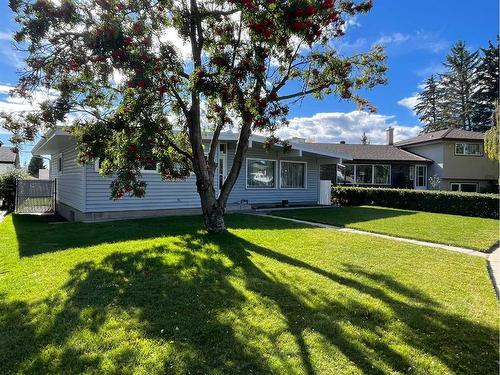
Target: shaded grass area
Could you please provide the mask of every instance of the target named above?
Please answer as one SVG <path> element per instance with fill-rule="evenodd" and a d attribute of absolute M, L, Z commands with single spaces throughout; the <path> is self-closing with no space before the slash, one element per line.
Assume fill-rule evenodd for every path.
<path fill-rule="evenodd" d="M 499 237 L 499 220 L 491 219 L 434 213 L 370 206 L 352 206 L 348 207 L 322 208 L 276 211 L 272 213 L 274 215 L 362 230 L 372 232 L 413 239 L 468 248 L 488 252 L 498 245 Z"/>
<path fill-rule="evenodd" d="M 227 215 L 229 233 L 211 236 L 200 230 L 202 222 L 198 217 L 166 218 L 92 224 L 49 224 L 41 217 L 9 215 L 0 227 L 0 373 L 117 373 L 162 374 L 166 373 L 317 374 L 378 374 L 394 372 L 494 374 L 498 368 L 498 333 L 497 302 L 486 271 L 484 259 L 368 237 L 309 227 L 269 218 L 241 215 Z"/>

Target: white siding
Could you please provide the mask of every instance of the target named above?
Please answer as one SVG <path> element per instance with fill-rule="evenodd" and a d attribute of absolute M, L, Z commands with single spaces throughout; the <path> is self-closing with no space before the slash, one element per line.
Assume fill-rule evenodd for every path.
<path fill-rule="evenodd" d="M 58 162 L 59 154 L 51 154 L 50 171 L 50 179 L 56 179 L 56 197 L 57 201 L 82 211 L 84 210 L 84 181 L 83 176 L 84 168 L 76 162 L 76 147 L 73 145 L 62 150 L 63 166 L 63 170 L 61 174 L 58 170 Z"/>
<path fill-rule="evenodd" d="M 94 171 L 94 165 L 88 165 L 86 168 L 86 212 L 120 211 L 131 210 L 144 210 L 186 208 L 195 208 L 200 207 L 200 202 L 196 187 L 194 175 L 186 180 L 174 181 L 166 181 L 162 180 L 159 173 L 144 173 L 142 178 L 147 184 L 145 197 L 141 198 L 131 197 L 126 196 L 118 200 L 114 200 L 110 199 L 110 184 L 114 179 L 111 177 L 104 177 Z"/>
<path fill-rule="evenodd" d="M 253 147 L 249 149 L 245 158 L 253 158 L 272 159 L 277 161 L 277 167 L 276 171 L 277 185 L 277 189 L 246 189 L 246 160 L 243 161 L 241 171 L 228 200 L 228 204 L 239 203 L 243 200 L 248 200 L 248 204 L 271 203 L 281 203 L 282 200 L 287 200 L 291 203 L 296 202 L 308 202 L 317 203 L 319 198 L 319 166 L 316 159 L 313 155 L 307 156 L 305 152 L 302 157 L 289 157 L 281 151 L 271 151 L 267 152 L 260 144 L 254 143 Z M 290 160 L 307 162 L 307 187 L 303 189 L 285 189 L 279 188 L 280 160 Z M 229 168 L 233 162 L 235 147 L 235 143 L 229 144 L 228 161 Z"/>

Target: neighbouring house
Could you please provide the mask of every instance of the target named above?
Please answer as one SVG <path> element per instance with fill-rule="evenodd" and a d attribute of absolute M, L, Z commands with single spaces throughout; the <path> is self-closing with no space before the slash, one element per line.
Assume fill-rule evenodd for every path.
<path fill-rule="evenodd" d="M 498 192 L 499 166 L 497 161 L 488 159 L 484 153 L 484 133 L 453 128 L 423 134 L 416 137 L 395 143 L 397 147 L 434 161 L 429 167 L 428 176 L 437 176 L 440 181 L 439 189 L 445 190 L 471 192 Z"/>
<path fill-rule="evenodd" d="M 8 171 L 14 169 L 20 169 L 20 161 L 19 154 L 14 147 L 10 147 L 0 146 L 0 173 Z"/>
<path fill-rule="evenodd" d="M 86 165 L 81 165 L 77 162 L 76 141 L 69 133 L 60 128 L 56 128 L 45 134 L 32 150 L 33 155 L 50 155 L 50 178 L 56 180 L 56 211 L 69 220 L 84 221 L 151 216 L 200 212 L 200 201 L 197 191 L 194 175 L 184 180 L 176 181 L 163 181 L 154 166 L 149 170 L 142 171 L 143 180 L 147 183 L 146 195 L 142 198 L 124 197 L 118 201 L 110 199 L 110 184 L 113 178 L 99 175 L 99 161 Z M 329 196 L 330 184 L 320 184 L 320 169 L 323 164 L 335 164 L 340 165 L 351 158 L 348 154 L 318 148 L 314 145 L 298 142 L 291 142 L 292 150 L 285 153 L 281 146 L 274 146 L 268 151 L 264 150 L 265 137 L 253 135 L 251 139 L 250 145 L 238 178 L 228 200 L 227 210 L 247 209 L 253 206 L 277 204 L 317 204 Z M 217 154 L 218 166 L 215 181 L 218 188 L 231 167 L 238 138 L 238 133 L 222 133 Z"/>
<path fill-rule="evenodd" d="M 487 158 L 483 153 L 484 133 L 468 131 L 457 129 L 450 129 L 426 133 L 410 139 L 394 143 L 394 129 L 390 127 L 387 131 L 387 144 L 383 145 L 357 144 L 346 144 L 342 142 L 338 144 L 318 143 L 310 144 L 317 148 L 334 152 L 346 153 L 352 156 L 352 160 L 347 161 L 340 165 L 321 165 L 321 171 L 322 179 L 327 179 L 338 185 L 348 185 L 424 189 L 434 189 L 471 192 L 493 192 L 498 191 L 498 180 L 499 176 L 498 163 Z"/>

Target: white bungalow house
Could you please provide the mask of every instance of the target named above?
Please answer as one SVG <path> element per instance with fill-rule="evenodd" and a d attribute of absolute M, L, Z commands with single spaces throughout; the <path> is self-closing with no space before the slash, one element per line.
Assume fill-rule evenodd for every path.
<path fill-rule="evenodd" d="M 194 175 L 182 181 L 163 181 L 155 168 L 141 172 L 147 184 L 146 194 L 144 198 L 126 197 L 119 200 L 110 199 L 110 184 L 113 178 L 99 175 L 99 162 L 81 166 L 77 161 L 75 138 L 61 128 L 48 131 L 31 151 L 35 155 L 49 155 L 51 159 L 50 178 L 56 180 L 56 211 L 68 220 L 85 221 L 167 215 L 172 214 L 200 212 L 200 200 L 197 192 Z M 321 196 L 329 196 L 330 183 L 325 184 L 322 191 L 320 181 L 320 166 L 324 164 L 341 164 L 343 160 L 350 160 L 349 154 L 340 152 L 320 149 L 304 142 L 292 142 L 292 151 L 284 153 L 282 146 L 274 146 L 268 152 L 264 148 L 265 137 L 253 135 L 241 171 L 228 200 L 227 210 L 246 209 L 256 205 L 277 204 L 317 204 L 321 202 Z M 217 187 L 225 177 L 232 164 L 237 141 L 237 133 L 222 133 L 217 153 L 218 167 L 216 181 Z"/>

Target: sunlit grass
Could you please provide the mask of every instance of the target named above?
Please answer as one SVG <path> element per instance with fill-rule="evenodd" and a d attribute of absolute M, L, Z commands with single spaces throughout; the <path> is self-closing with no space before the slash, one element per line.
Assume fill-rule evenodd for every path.
<path fill-rule="evenodd" d="M 369 206 L 357 206 L 353 207 L 317 208 L 280 211 L 273 212 L 274 215 L 305 220 L 389 235 L 462 247 L 483 251 L 488 251 L 498 244 L 499 238 L 499 220 L 491 219 L 415 211 Z"/>
<path fill-rule="evenodd" d="M 47 224 L 42 217 L 8 216 L 0 227 L 0 373 L 114 373 L 127 374 L 202 373 L 225 374 L 230 373 L 337 374 L 410 372 L 421 373 L 494 373 L 498 367 L 498 332 L 497 303 L 483 259 L 364 236 L 308 227 L 269 218 L 231 214 L 226 219 L 230 230 L 227 234 L 209 235 L 199 229 L 203 223 L 196 217 L 170 218 L 89 224 Z"/>

